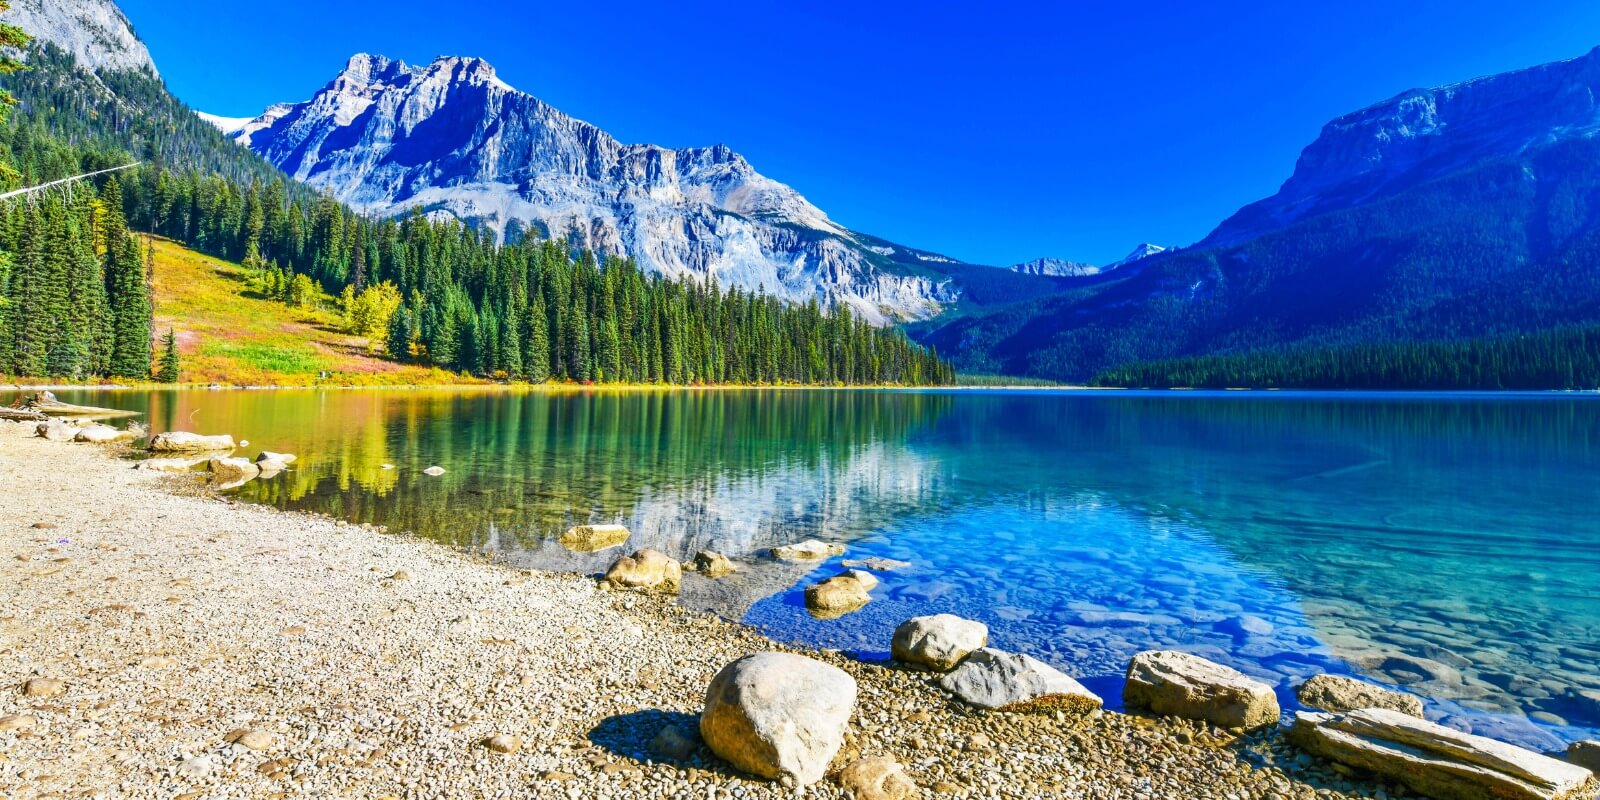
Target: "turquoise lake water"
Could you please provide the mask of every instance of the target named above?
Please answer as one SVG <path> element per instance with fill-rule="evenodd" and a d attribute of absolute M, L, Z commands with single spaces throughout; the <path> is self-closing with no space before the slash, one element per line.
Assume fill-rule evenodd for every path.
<path fill-rule="evenodd" d="M 709 548 L 741 560 L 737 578 L 687 581 L 681 602 L 759 626 L 773 637 L 885 658 L 892 628 L 909 616 L 950 611 L 987 622 L 995 645 L 1040 657 L 1078 677 L 1117 706 L 1124 665 L 1140 649 L 1173 648 L 1199 653 L 1270 681 L 1292 702 L 1291 685 L 1318 671 L 1356 674 L 1426 696 L 1431 718 L 1541 750 L 1600 732 L 1600 396 L 992 391 L 757 391 L 564 394 L 418 391 L 215 391 L 63 393 L 63 399 L 141 410 L 158 430 L 185 429 L 249 439 L 248 455 L 265 448 L 301 454 L 294 471 L 238 489 L 241 499 L 384 524 L 530 567 L 599 572 L 617 553 L 569 553 L 552 538 L 576 522 L 621 522 L 635 531 L 630 546 L 654 546 L 682 559 Z M 846 559 L 880 556 L 911 562 L 909 570 L 882 573 L 871 605 L 839 620 L 814 620 L 803 607 L 803 587 L 838 571 L 840 558 L 813 568 L 772 562 L 763 551 L 810 537 L 848 544 Z M 448 470 L 437 479 L 421 474 L 431 464 Z"/>

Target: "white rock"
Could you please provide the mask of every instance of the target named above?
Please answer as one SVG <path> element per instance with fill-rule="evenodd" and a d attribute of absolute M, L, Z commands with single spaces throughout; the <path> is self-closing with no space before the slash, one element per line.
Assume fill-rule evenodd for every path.
<path fill-rule="evenodd" d="M 1466 733 L 1389 709 L 1362 709 L 1341 714 L 1298 712 L 1288 740 L 1307 752 L 1395 780 L 1422 794 L 1444 800 L 1565 800 L 1593 796 L 1578 794 L 1594 778 L 1588 769 L 1498 741 Z"/>
<path fill-rule="evenodd" d="M 767 652 L 744 657 L 724 667 L 710 683 L 700 724 L 701 736 L 713 752 L 744 771 L 772 779 L 790 775 L 801 787 L 819 781 L 842 745 L 847 725 L 854 711 L 857 691 L 854 679 L 836 667 L 794 654 Z"/>
<path fill-rule="evenodd" d="M 1010 653 L 991 648 L 983 648 L 971 653 L 956 669 L 941 680 L 941 686 L 969 704 L 990 710 L 1009 711 L 1033 711 L 1064 710 L 1074 712 L 1090 712 L 1101 708 L 1104 701 L 1072 678 L 1042 662 L 1025 655 Z"/>
<path fill-rule="evenodd" d="M 953 669 L 971 653 L 987 646 L 989 633 L 985 624 L 950 614 L 940 614 L 912 618 L 898 627 L 894 633 L 891 646 L 893 657 L 902 662 L 922 665 L 937 671 L 946 672 Z"/>
<path fill-rule="evenodd" d="M 1174 651 L 1151 651 L 1137 654 L 1130 664 L 1124 689 L 1124 702 L 1131 709 L 1148 710 L 1160 715 L 1207 721 L 1227 729 L 1251 729 L 1278 722 L 1280 708 L 1272 687 L 1230 668 L 1193 655 Z"/>
<path fill-rule="evenodd" d="M 437 477 L 445 474 L 447 472 L 444 468 L 437 466 L 431 466 L 423 470 L 424 474 Z"/>
<path fill-rule="evenodd" d="M 128 434 L 113 427 L 99 424 L 94 424 L 79 430 L 73 438 L 74 442 L 103 444 L 115 442 L 127 438 Z"/>
<path fill-rule="evenodd" d="M 296 455 L 287 453 L 280 453 L 269 451 L 262 451 L 255 460 L 258 462 L 276 462 L 286 465 L 294 462 L 298 459 Z"/>
<path fill-rule="evenodd" d="M 881 583 L 876 575 L 862 569 L 852 568 L 844 571 L 842 575 L 853 579 L 860 583 L 863 587 L 869 591 L 877 587 Z"/>
<path fill-rule="evenodd" d="M 35 429 L 37 437 L 52 441 L 72 441 L 77 434 L 79 429 L 61 420 L 53 419 L 45 422 L 38 423 Z"/>

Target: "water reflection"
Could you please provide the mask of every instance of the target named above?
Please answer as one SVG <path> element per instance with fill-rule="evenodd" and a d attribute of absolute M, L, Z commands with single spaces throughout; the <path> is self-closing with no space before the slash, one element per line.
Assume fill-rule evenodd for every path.
<path fill-rule="evenodd" d="M 572 554 L 551 540 L 573 522 L 623 522 L 635 531 L 635 541 L 686 558 L 703 547 L 746 558 L 768 547 L 810 537 L 853 541 L 851 556 L 880 555 L 911 561 L 913 569 L 888 575 L 866 610 L 831 622 L 812 620 L 797 604 L 809 569 L 747 559 L 741 579 L 687 584 L 684 600 L 765 626 L 775 635 L 872 652 L 882 651 L 893 625 L 908 614 L 955 610 L 987 620 L 998 643 L 1053 659 L 1115 694 L 1115 677 L 1131 653 L 1154 646 L 1180 647 L 1231 663 L 1286 688 L 1306 673 L 1353 669 L 1433 697 L 1432 715 L 1505 738 L 1545 747 L 1599 727 L 1600 586 L 1600 404 L 1578 396 L 1486 397 L 769 391 L 557 394 L 476 392 L 304 392 L 129 392 L 118 401 L 148 411 L 155 427 L 232 433 L 252 446 L 301 454 L 293 472 L 242 489 L 246 499 L 388 525 L 462 547 L 496 550 L 527 566 L 596 571 L 614 554 Z M 448 470 L 436 479 L 420 472 L 434 463 Z"/>

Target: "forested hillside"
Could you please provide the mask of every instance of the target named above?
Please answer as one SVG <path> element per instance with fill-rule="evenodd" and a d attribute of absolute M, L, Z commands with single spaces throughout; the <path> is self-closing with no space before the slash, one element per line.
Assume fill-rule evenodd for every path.
<path fill-rule="evenodd" d="M 0 161 L 8 187 L 28 186 L 138 160 L 144 163 L 116 177 L 8 205 L 0 245 L 13 265 L 3 285 L 7 308 L 1 341 L 12 342 L 0 370 L 27 377 L 149 377 L 149 296 L 137 248 L 120 245 L 126 227 L 167 237 L 211 255 L 240 262 L 262 293 L 299 305 L 325 292 L 341 298 L 338 309 L 354 332 L 381 342 L 394 359 L 505 380 L 674 383 L 927 384 L 952 381 L 950 367 L 897 332 L 873 327 L 841 308 L 824 311 L 815 303 L 791 307 L 768 295 L 647 277 L 628 259 L 600 261 L 561 242 L 527 241 L 505 244 L 453 221 L 369 219 L 309 192 L 190 113 L 155 77 L 138 71 L 96 75 L 74 68 L 71 57 L 45 44 L 30 52 L 30 68 L 6 80 L 20 102 L 0 131 Z M 103 303 L 128 341 L 144 336 L 144 359 L 118 358 L 102 332 L 79 332 Z M 53 330 L 62 334 L 40 344 L 35 339 Z M 142 334 L 123 318 L 142 318 Z M 98 280 L 105 285 L 104 297 L 89 288 Z"/>

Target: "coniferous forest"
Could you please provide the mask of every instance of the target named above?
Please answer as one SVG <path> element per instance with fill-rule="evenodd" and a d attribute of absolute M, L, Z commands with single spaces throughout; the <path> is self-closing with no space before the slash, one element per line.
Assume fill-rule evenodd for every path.
<path fill-rule="evenodd" d="M 367 218 L 288 179 L 189 112 L 153 76 L 127 72 L 86 81 L 66 55 L 48 45 L 31 49 L 28 68 L 7 76 L 18 103 L 0 129 L 0 168 L 5 188 L 24 187 L 139 161 L 135 168 L 10 202 L 0 209 L 0 284 L 6 306 L 0 336 L 0 372 L 32 377 L 152 379 L 153 367 L 170 377 L 165 358 L 154 358 L 148 257 L 133 232 L 155 234 L 245 266 L 259 290 L 293 305 L 336 294 L 352 333 L 364 334 L 391 357 L 499 380 L 703 384 L 942 384 L 954 381 L 953 370 L 930 350 L 912 343 L 899 331 L 875 328 L 841 306 L 785 303 L 770 295 L 647 275 L 630 260 L 577 251 L 560 240 L 503 241 L 457 222 L 415 215 L 399 220 Z"/>

